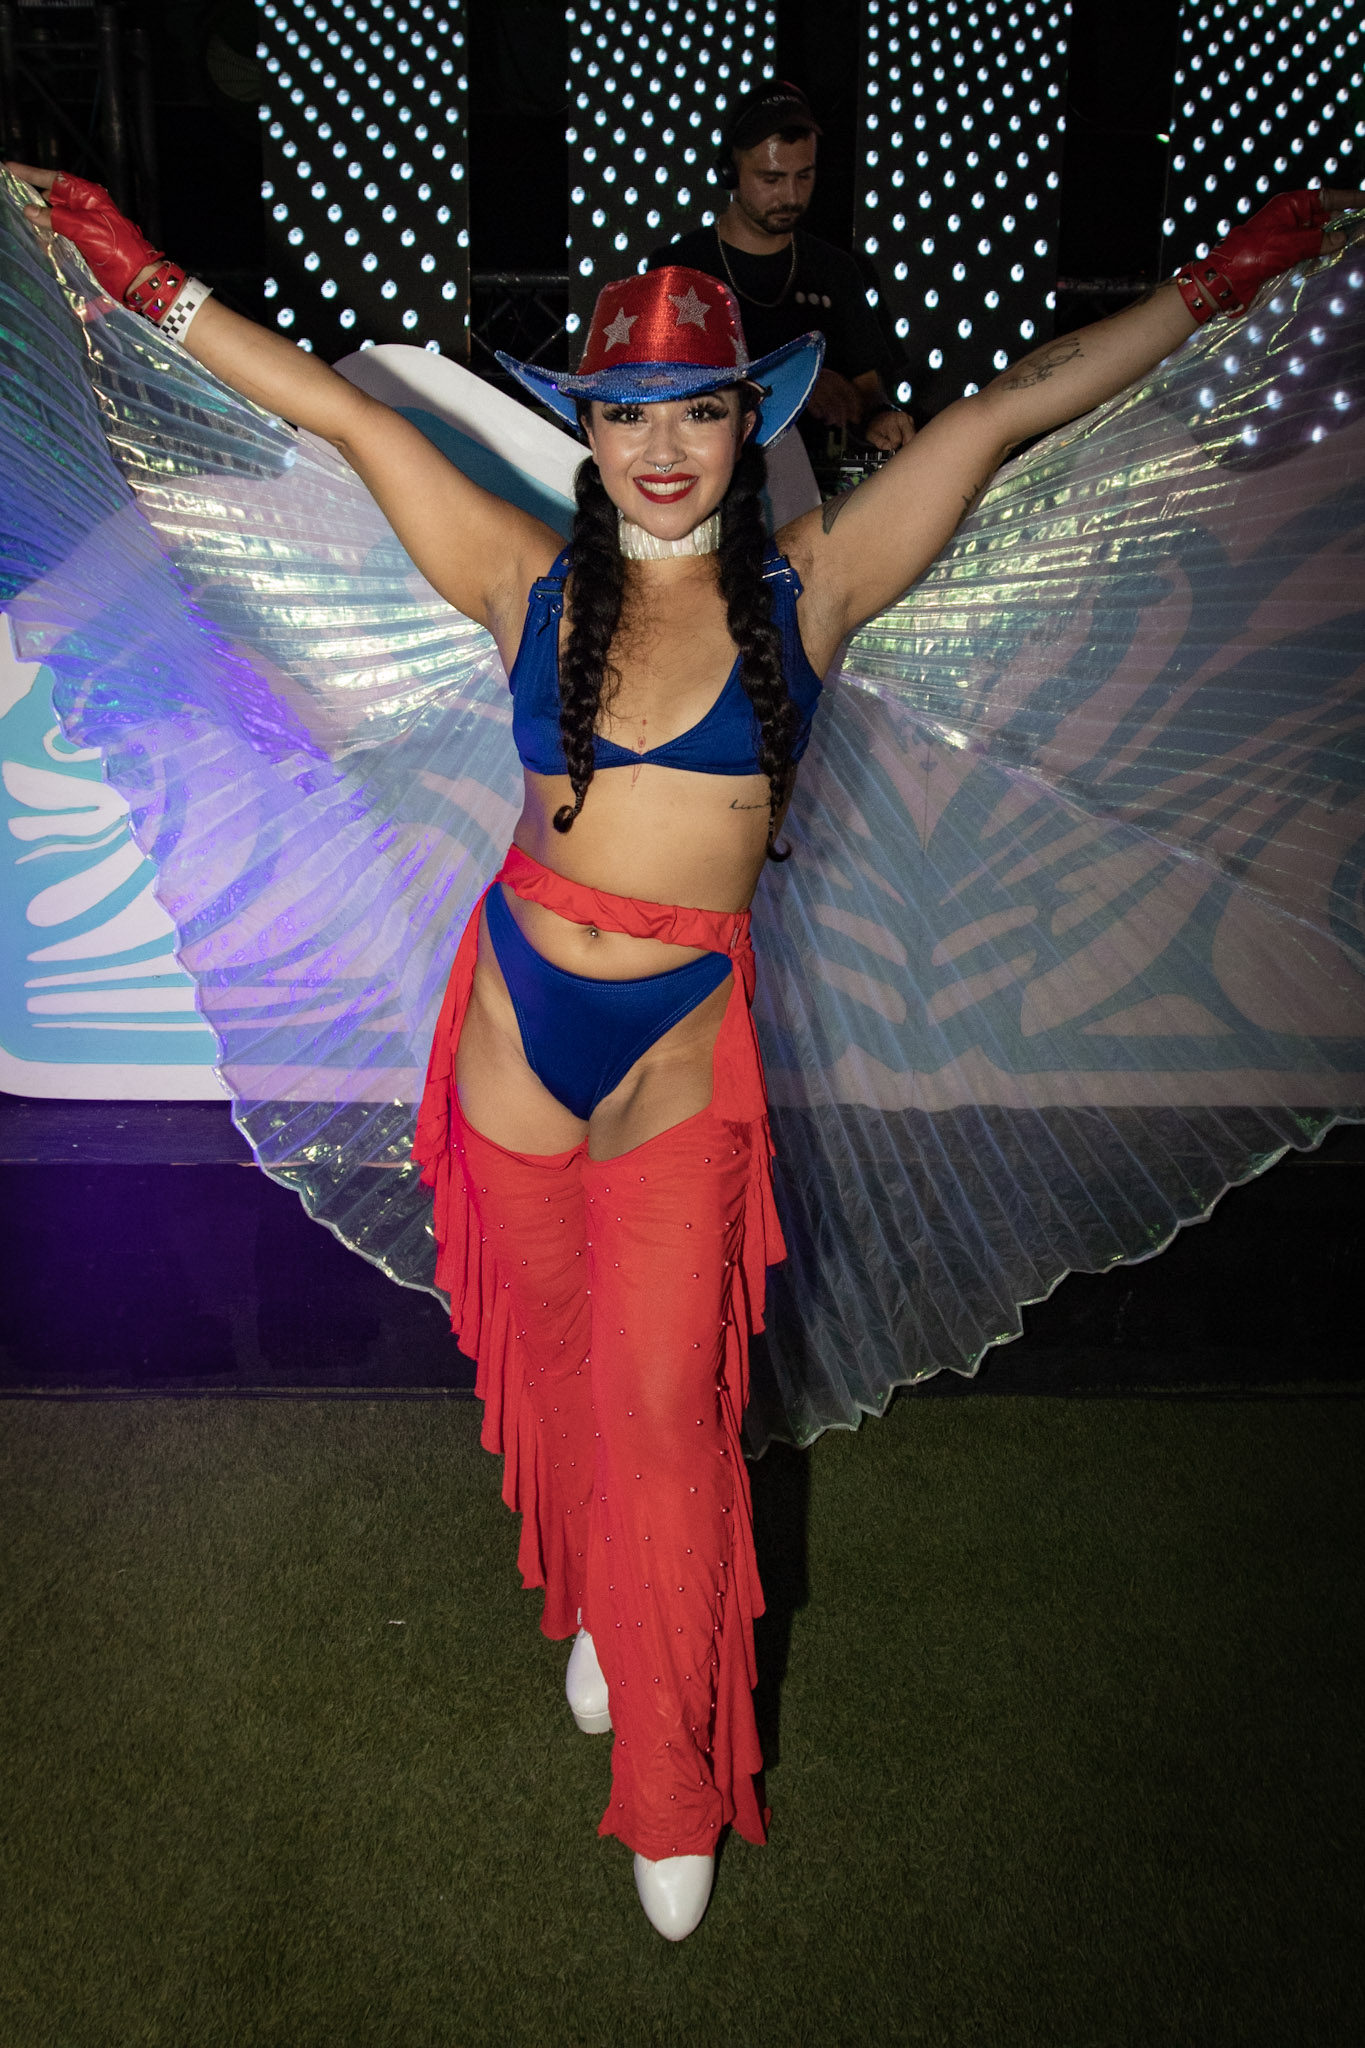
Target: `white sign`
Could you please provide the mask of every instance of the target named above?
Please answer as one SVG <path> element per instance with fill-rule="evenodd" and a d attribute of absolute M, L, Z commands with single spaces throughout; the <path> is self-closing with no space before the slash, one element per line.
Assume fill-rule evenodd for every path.
<path fill-rule="evenodd" d="M 18 1095 L 86 1099 L 215 1100 L 226 1094 L 213 1068 L 217 1041 L 196 1010 L 193 980 L 175 960 L 176 928 L 153 894 L 155 867 L 134 841 L 127 803 L 103 780 L 99 750 L 78 748 L 64 739 L 52 704 L 52 672 L 15 655 L 7 617 L 0 613 L 0 1074 L 0 1089 Z"/>

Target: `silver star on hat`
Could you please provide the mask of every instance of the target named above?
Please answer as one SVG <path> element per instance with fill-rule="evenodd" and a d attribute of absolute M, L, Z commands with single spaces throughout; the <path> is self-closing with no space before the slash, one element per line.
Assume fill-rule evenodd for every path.
<path fill-rule="evenodd" d="M 622 307 L 617 312 L 613 320 L 604 330 L 604 335 L 607 349 L 620 345 L 629 346 L 631 329 L 640 316 L 636 315 L 627 315 Z"/>
<path fill-rule="evenodd" d="M 706 315 L 710 308 L 706 302 L 701 301 L 694 287 L 689 285 L 686 295 L 667 294 L 677 309 L 676 325 L 694 324 L 704 331 Z"/>

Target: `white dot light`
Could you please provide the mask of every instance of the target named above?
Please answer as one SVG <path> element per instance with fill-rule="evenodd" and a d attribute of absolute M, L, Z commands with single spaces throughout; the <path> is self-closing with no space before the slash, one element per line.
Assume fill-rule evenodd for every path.
<path fill-rule="evenodd" d="M 1341 184 L 1360 184 L 1360 175 L 1347 170 L 1363 124 L 1351 118 L 1361 82 L 1359 14 L 1340 0 L 1258 0 L 1243 8 L 1223 0 L 1213 6 L 1182 8 L 1182 72 L 1190 97 L 1178 97 L 1170 138 L 1170 211 L 1162 232 L 1177 243 L 1165 261 L 1206 253 L 1206 244 L 1189 249 L 1193 224 L 1219 237 L 1276 189 L 1307 182 L 1306 172 L 1318 168 Z"/>
<path fill-rule="evenodd" d="M 1070 11 L 1051 0 L 883 0 L 865 0 L 862 124 L 868 140 L 857 173 L 857 205 L 864 248 L 879 249 L 883 295 L 898 335 L 908 340 L 907 363 L 943 372 L 917 393 L 930 412 L 962 392 L 973 392 L 1007 365 L 1019 337 L 1049 330 L 1049 296 L 1055 286 L 1059 174 L 1064 119 L 1060 81 L 1065 75 Z"/>
<path fill-rule="evenodd" d="M 728 106 L 773 75 L 777 33 L 775 0 L 570 0 L 564 16 L 569 30 L 568 99 L 575 113 L 566 137 L 569 148 L 571 210 L 570 304 L 580 330 L 600 281 L 638 269 L 655 249 L 714 220 L 714 208 L 726 202 L 712 165 Z"/>
<path fill-rule="evenodd" d="M 271 79 L 271 106 L 263 110 L 266 200 L 273 202 L 270 235 L 280 294 L 293 302 L 275 315 L 281 325 L 306 324 L 323 353 L 336 353 L 336 331 L 350 334 L 362 320 L 373 342 L 417 337 L 439 325 L 447 340 L 464 349 L 467 257 L 451 248 L 467 249 L 464 194 L 467 79 L 460 68 L 465 47 L 463 0 L 445 8 L 379 6 L 367 16 L 346 0 L 259 0 L 259 57 Z M 437 180 L 447 181 L 436 204 Z"/>

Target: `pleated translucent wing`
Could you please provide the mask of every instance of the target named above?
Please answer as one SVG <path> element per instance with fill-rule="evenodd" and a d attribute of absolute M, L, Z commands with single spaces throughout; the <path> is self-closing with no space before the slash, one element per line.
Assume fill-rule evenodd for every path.
<path fill-rule="evenodd" d="M 1361 694 L 1365 472 L 1365 265 L 1353 251 L 1276 285 L 1241 324 L 1213 322 L 1147 383 L 1009 463 L 944 557 L 907 597 L 856 635 L 821 708 L 787 830 L 796 856 L 764 878 L 756 903 L 760 1022 L 773 1108 L 788 1265 L 770 1273 L 771 1311 L 748 1420 L 752 1443 L 812 1435 L 883 1407 L 893 1387 L 948 1366 L 968 1371 L 1064 1273 L 1151 1255 L 1226 1188 L 1365 1104 L 1360 866 L 1365 808 Z M 488 636 L 435 597 L 334 451 L 254 410 L 35 243 L 8 208 L 1 300 L 9 397 L 0 456 L 18 477 L 1 544 L 21 643 L 60 671 L 71 732 L 104 748 L 110 776 L 130 797 L 247 1132 L 263 1164 L 359 1250 L 411 1285 L 431 1284 L 430 1211 L 405 1162 L 428 1037 L 459 929 L 507 844 L 520 800 L 505 681 Z"/>
<path fill-rule="evenodd" d="M 1 296 L 7 378 L 3 460 L 20 487 L 6 493 L 1 564 L 19 645 L 54 667 L 67 729 L 104 749 L 107 776 L 131 799 L 138 838 L 159 864 L 158 892 L 177 924 L 203 1012 L 217 1033 L 237 1119 L 269 1173 L 299 1190 L 312 1212 L 401 1281 L 431 1285 L 430 1198 L 408 1161 L 415 1101 L 455 940 L 510 837 L 520 801 L 506 681 L 490 635 L 441 600 L 416 570 L 364 488 L 332 448 L 241 401 L 149 325 L 107 301 L 65 243 L 44 252 L 7 204 Z"/>
<path fill-rule="evenodd" d="M 1225 1190 L 1365 1105 L 1365 994 L 1361 891 L 1365 828 L 1365 269 L 1358 246 L 1335 263 L 1278 282 L 1238 327 L 1217 321 L 1138 388 L 1008 464 L 953 546 L 907 597 L 856 635 L 826 706 L 791 825 L 797 857 L 758 903 L 761 1009 L 791 1261 L 777 1274 L 766 1403 L 810 1433 L 884 1396 L 883 1361 L 970 1369 L 987 1345 L 1019 1333 L 1019 1303 L 1045 1295 L 1066 1272 L 1153 1254 Z"/>

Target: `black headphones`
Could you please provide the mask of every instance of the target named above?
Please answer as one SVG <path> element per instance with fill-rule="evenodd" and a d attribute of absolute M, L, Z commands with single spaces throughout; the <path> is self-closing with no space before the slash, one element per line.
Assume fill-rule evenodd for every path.
<path fill-rule="evenodd" d="M 734 146 L 731 139 L 734 125 L 733 120 L 727 123 L 714 159 L 712 168 L 716 181 L 723 187 L 733 190 L 738 182 L 738 168 L 735 161 Z"/>
<path fill-rule="evenodd" d="M 748 123 L 756 111 L 766 105 L 787 107 L 796 118 L 791 125 L 803 125 L 803 117 L 809 117 L 810 131 L 818 136 L 821 131 L 812 114 L 805 96 L 798 87 L 785 80 L 777 80 L 766 90 L 752 95 L 733 111 L 727 123 L 712 167 L 716 181 L 724 188 L 734 190 L 738 183 L 738 168 L 734 159 L 736 132 Z"/>

